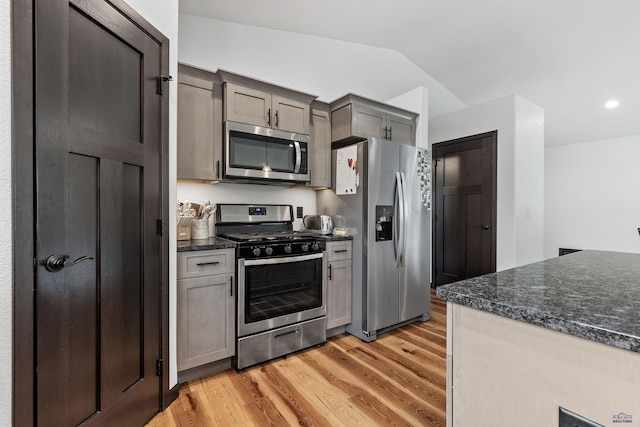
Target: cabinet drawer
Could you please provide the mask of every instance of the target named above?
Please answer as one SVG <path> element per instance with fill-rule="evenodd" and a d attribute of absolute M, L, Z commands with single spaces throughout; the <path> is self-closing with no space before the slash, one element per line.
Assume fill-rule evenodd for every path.
<path fill-rule="evenodd" d="M 352 241 L 337 241 L 335 242 L 327 242 L 326 249 L 328 254 L 328 258 L 328 262 L 340 260 L 352 259 Z"/>
<path fill-rule="evenodd" d="M 180 279 L 205 276 L 209 275 L 225 273 L 233 273 L 235 270 L 235 249 L 225 249 L 223 250 L 201 251 L 186 252 L 178 253 L 177 266 L 177 278 Z"/>

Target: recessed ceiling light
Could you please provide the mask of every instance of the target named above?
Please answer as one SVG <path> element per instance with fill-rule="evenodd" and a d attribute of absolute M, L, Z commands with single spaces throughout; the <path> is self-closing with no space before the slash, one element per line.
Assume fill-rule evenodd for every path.
<path fill-rule="evenodd" d="M 616 100 L 610 100 L 605 103 L 605 108 L 612 109 L 618 106 L 619 104 L 620 103 Z"/>

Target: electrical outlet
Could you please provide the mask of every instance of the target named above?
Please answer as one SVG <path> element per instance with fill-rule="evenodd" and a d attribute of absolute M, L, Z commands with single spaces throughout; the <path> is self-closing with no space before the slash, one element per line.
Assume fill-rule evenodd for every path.
<path fill-rule="evenodd" d="M 297 218 L 303 218 L 303 206 L 302 208 L 301 206 L 296 208 L 297 210 Z"/>

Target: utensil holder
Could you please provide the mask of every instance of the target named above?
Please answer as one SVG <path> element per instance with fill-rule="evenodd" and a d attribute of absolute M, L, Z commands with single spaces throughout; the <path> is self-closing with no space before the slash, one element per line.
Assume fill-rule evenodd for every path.
<path fill-rule="evenodd" d="M 215 217 L 212 215 L 211 215 L 208 220 L 209 238 L 214 237 L 216 236 L 215 231 Z"/>
<path fill-rule="evenodd" d="M 198 219 L 192 221 L 191 228 L 191 239 L 205 239 L 209 238 L 209 224 L 208 220 Z"/>

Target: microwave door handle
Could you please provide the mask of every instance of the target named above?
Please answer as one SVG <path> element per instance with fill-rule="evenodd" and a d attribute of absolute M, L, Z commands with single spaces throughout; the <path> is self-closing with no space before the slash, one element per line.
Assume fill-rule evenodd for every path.
<path fill-rule="evenodd" d="M 294 173 L 299 173 L 300 168 L 301 164 L 301 150 L 300 143 L 297 141 L 293 141 L 295 149 L 295 160 Z"/>

